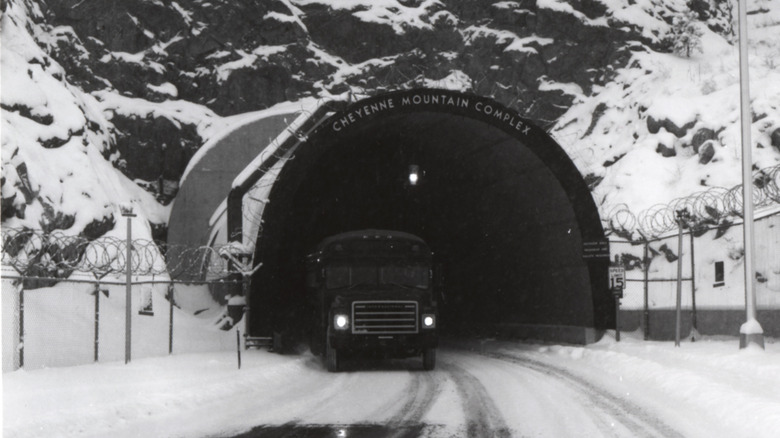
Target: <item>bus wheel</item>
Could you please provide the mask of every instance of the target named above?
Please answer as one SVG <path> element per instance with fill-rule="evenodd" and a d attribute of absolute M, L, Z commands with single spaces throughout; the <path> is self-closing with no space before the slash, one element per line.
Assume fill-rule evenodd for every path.
<path fill-rule="evenodd" d="M 434 370 L 436 363 L 436 348 L 426 348 L 423 352 L 422 359 L 423 365 L 423 369 L 427 371 Z"/>
<path fill-rule="evenodd" d="M 278 354 L 284 354 L 284 347 L 285 347 L 283 338 L 283 334 L 280 332 L 274 331 L 272 335 L 272 351 Z"/>
<path fill-rule="evenodd" d="M 327 337 L 325 341 L 326 346 L 325 347 L 326 364 L 328 372 L 338 372 L 340 367 L 339 356 L 338 351 L 330 345 Z"/>

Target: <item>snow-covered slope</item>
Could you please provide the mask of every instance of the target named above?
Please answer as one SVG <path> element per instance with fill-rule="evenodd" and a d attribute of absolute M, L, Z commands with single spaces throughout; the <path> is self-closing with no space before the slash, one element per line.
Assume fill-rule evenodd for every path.
<path fill-rule="evenodd" d="M 190 122 L 206 131 L 222 119 L 207 110 L 185 102 L 170 102 L 154 105 L 145 100 L 128 98 L 109 91 L 88 93 L 71 84 L 63 67 L 42 49 L 41 42 L 56 38 L 57 30 L 47 34 L 40 34 L 41 28 L 32 20 L 42 15 L 35 3 L 7 2 L 2 18 L 2 209 L 3 227 L 40 229 L 94 238 L 104 235 L 122 236 L 124 228 L 117 224 L 120 214 L 118 206 L 123 203 L 133 203 L 140 216 L 135 234 L 140 238 L 152 239 L 149 223 L 165 223 L 168 215 L 168 209 L 156 201 L 153 195 L 120 172 L 123 161 L 115 146 L 115 128 L 110 120 L 117 114 L 128 114 L 134 117 L 148 117 L 159 114 L 175 123 Z"/>
<path fill-rule="evenodd" d="M 592 96 L 580 99 L 557 122 L 552 132 L 575 159 L 579 167 L 595 181 L 594 197 L 605 213 L 623 204 L 637 214 L 657 204 L 665 204 L 674 198 L 686 196 L 714 187 L 730 188 L 741 183 L 739 49 L 722 36 L 700 25 L 703 31 L 701 52 L 687 58 L 673 54 L 639 50 L 633 54 L 628 66 L 619 70 L 611 83 L 595 89 Z M 780 65 L 780 2 L 761 1 L 752 5 L 749 21 L 750 49 L 749 53 L 754 169 L 765 169 L 780 165 Z"/>

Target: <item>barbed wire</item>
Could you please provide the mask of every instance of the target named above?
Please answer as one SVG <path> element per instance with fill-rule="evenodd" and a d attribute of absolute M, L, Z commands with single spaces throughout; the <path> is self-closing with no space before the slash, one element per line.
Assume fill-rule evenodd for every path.
<path fill-rule="evenodd" d="M 23 276 L 63 279 L 75 272 L 91 273 L 99 278 L 109 274 L 125 274 L 127 267 L 127 241 L 121 238 L 103 237 L 94 240 L 62 233 L 45 233 L 40 230 L 9 228 L 2 228 L 2 265 L 11 267 Z M 686 212 L 687 226 L 716 225 L 742 215 L 742 186 L 738 185 L 730 189 L 714 188 L 685 197 L 675 199 L 669 203 L 656 205 L 635 215 L 624 203 L 617 206 L 608 213 L 604 220 L 609 231 L 631 238 L 636 231 L 644 238 L 652 238 L 677 229 L 679 212 Z M 190 247 L 182 245 L 168 245 L 144 239 L 136 239 L 131 242 L 130 263 L 132 275 L 168 275 L 172 279 L 181 278 L 194 279 L 224 278 L 234 274 L 242 274 L 241 267 L 229 262 L 225 254 L 234 252 L 231 245 Z M 753 176 L 753 198 L 755 206 L 760 208 L 780 204 L 780 165 L 755 172 Z"/>
<path fill-rule="evenodd" d="M 741 218 L 743 213 L 743 201 L 742 184 L 729 189 L 716 187 L 684 197 L 675 199 L 667 204 L 657 204 L 635 215 L 625 204 L 616 205 L 606 216 L 605 221 L 608 229 L 616 234 L 629 237 L 638 231 L 644 238 L 657 237 L 678 228 L 678 214 L 684 211 L 687 216 L 687 226 L 708 225 L 717 225 L 730 218 Z M 780 204 L 780 165 L 756 171 L 753 175 L 752 197 L 755 207 L 760 208 Z"/>
<path fill-rule="evenodd" d="M 111 274 L 125 274 L 127 267 L 127 240 L 118 238 L 104 237 L 92 240 L 79 236 L 68 235 L 61 233 L 45 233 L 39 230 L 8 228 L 2 228 L 2 265 L 10 267 L 23 276 L 59 279 L 67 278 L 74 272 L 91 273 L 98 278 Z M 240 269 L 221 255 L 231 251 L 231 245 L 190 247 L 182 245 L 171 246 L 144 239 L 131 240 L 130 263 L 132 275 L 144 276 L 169 275 L 171 279 L 183 277 L 205 279 L 222 278 L 241 273 Z"/>

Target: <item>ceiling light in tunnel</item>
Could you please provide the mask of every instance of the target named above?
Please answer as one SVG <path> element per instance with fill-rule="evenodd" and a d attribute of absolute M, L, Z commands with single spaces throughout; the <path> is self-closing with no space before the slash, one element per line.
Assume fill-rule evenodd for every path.
<path fill-rule="evenodd" d="M 420 176 L 420 173 L 419 166 L 414 164 L 409 166 L 409 171 L 408 180 L 410 185 L 414 186 L 418 184 Z"/>

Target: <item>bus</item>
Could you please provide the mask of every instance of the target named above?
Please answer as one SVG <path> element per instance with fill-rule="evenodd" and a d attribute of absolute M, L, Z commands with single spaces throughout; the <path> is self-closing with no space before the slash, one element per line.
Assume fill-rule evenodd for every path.
<path fill-rule="evenodd" d="M 306 259 L 306 275 L 307 295 L 311 311 L 311 329 L 310 346 L 314 354 L 324 357 L 328 371 L 336 372 L 341 369 L 344 356 L 365 354 L 386 357 L 421 357 L 424 370 L 435 369 L 436 358 L 438 313 L 433 286 L 432 252 L 423 239 L 406 232 L 370 229 L 347 232 L 325 238 Z"/>

